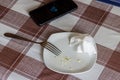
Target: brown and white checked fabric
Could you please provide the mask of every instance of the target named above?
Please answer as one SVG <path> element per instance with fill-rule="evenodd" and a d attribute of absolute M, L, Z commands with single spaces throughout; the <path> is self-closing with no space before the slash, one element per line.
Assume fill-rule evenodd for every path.
<path fill-rule="evenodd" d="M 120 80 L 120 8 L 115 6 L 110 5 L 105 3 L 99 2 L 95 0 L 74 0 L 77 5 L 78 5 L 78 9 L 75 11 L 53 21 L 48 24 L 44 25 L 41 27 L 37 26 L 31 19 L 28 14 L 28 11 L 39 6 L 43 3 L 45 3 L 50 1 L 52 0 L 0 0 L 0 80 Z M 66 75 L 60 74 L 52 71 L 45 67 L 45 66 L 42 59 L 42 49 L 39 45 L 18 40 L 6 38 L 2 35 L 6 32 L 11 32 L 28 38 L 35 41 L 43 41 L 47 39 L 51 34 L 59 32 L 63 32 L 65 31 L 71 31 L 83 33 L 87 33 L 93 36 L 97 44 L 98 52 L 98 58 L 96 63 L 93 68 L 86 72 L 80 74 Z"/>

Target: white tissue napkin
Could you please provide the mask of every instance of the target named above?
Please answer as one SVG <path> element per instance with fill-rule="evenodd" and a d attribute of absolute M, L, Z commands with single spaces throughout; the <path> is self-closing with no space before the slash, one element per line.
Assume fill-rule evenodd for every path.
<path fill-rule="evenodd" d="M 93 38 L 91 38 L 93 37 L 87 34 L 82 34 L 84 35 L 77 35 L 70 38 L 70 46 L 76 48 L 74 49 L 78 52 L 76 53 L 86 53 L 90 55 L 98 53 L 97 52 L 96 44 Z"/>

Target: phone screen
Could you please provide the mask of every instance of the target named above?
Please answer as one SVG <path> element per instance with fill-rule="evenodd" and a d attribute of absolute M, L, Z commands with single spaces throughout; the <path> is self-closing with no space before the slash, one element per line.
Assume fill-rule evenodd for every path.
<path fill-rule="evenodd" d="M 64 14 L 73 10 L 77 8 L 77 5 L 71 0 L 57 0 L 53 2 L 47 4 L 32 11 L 29 12 L 31 13 L 29 13 L 31 17 L 36 23 L 36 24 L 40 25 L 52 20 Z"/>

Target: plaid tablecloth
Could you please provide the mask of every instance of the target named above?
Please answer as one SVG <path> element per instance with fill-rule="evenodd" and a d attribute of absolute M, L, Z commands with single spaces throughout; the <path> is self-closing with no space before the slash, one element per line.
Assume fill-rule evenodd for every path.
<path fill-rule="evenodd" d="M 30 10 L 39 6 L 43 3 L 49 2 L 51 0 L 0 0 L 0 80 L 120 80 L 120 8 L 115 6 L 110 5 L 105 3 L 99 2 L 95 0 L 74 0 L 77 5 L 78 5 L 78 9 L 77 10 L 51 22 L 41 27 L 37 26 L 31 19 L 28 14 L 29 10 Z M 42 59 L 42 49 L 40 45 L 35 44 L 23 41 L 12 39 L 7 38 L 2 35 L 6 32 L 16 33 L 14 34 L 20 35 L 32 40 L 37 41 L 43 41 L 47 39 L 51 34 L 59 32 L 63 32 L 65 31 L 70 31 L 74 32 L 87 33 L 93 36 L 97 44 L 98 52 L 98 58 L 96 63 L 93 68 L 88 71 L 81 74 L 65 75 L 54 72 L 45 67 L 45 66 Z"/>

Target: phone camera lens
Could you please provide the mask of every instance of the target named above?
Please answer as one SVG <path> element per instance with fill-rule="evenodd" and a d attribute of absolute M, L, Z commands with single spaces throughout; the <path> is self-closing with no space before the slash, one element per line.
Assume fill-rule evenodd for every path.
<path fill-rule="evenodd" d="M 50 8 L 51 13 L 52 12 L 57 12 L 58 11 L 57 7 L 53 6 Z"/>

